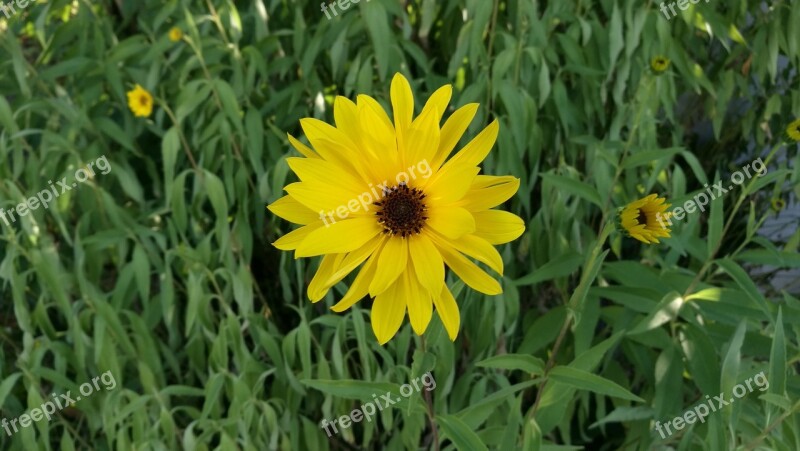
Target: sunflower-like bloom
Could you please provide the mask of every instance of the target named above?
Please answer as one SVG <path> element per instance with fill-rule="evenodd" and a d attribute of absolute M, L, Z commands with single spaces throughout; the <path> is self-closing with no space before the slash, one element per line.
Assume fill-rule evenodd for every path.
<path fill-rule="evenodd" d="M 800 118 L 793 121 L 787 125 L 785 132 L 787 137 L 792 141 L 796 143 L 800 142 Z"/>
<path fill-rule="evenodd" d="M 169 34 L 169 39 L 173 42 L 177 42 L 181 40 L 183 36 L 183 34 L 182 30 L 178 27 L 174 27 L 170 29 Z"/>
<path fill-rule="evenodd" d="M 651 59 L 650 65 L 652 69 L 656 74 L 660 74 L 666 71 L 670 64 L 670 60 L 663 56 L 659 55 Z"/>
<path fill-rule="evenodd" d="M 651 194 L 646 197 L 630 203 L 619 210 L 619 227 L 630 236 L 646 244 L 659 243 L 658 237 L 670 238 L 670 230 L 667 224 L 671 225 L 669 218 L 672 213 L 665 213 L 666 209 L 672 204 L 665 204 L 665 198 L 661 198 L 656 194 Z"/>
<path fill-rule="evenodd" d="M 412 89 L 403 75 L 396 74 L 391 85 L 392 120 L 376 100 L 361 94 L 355 103 L 341 96 L 334 100 L 335 127 L 317 119 L 305 118 L 300 123 L 313 149 L 289 135 L 289 142 L 306 158 L 287 158 L 288 165 L 301 181 L 285 186 L 287 194 L 268 207 L 275 215 L 302 226 L 273 243 L 280 250 L 295 250 L 295 258 L 324 256 L 307 290 L 311 302 L 321 301 L 331 287 L 360 266 L 359 271 L 343 298 L 331 308 L 340 313 L 366 296 L 373 298 L 371 324 L 378 341 L 384 345 L 398 332 L 407 312 L 414 332 L 423 335 L 436 309 L 451 340 L 457 338 L 461 313 L 445 282 L 445 265 L 473 289 L 492 296 L 503 292 L 499 283 L 470 259 L 475 259 L 502 276 L 503 262 L 494 245 L 511 242 L 526 230 L 521 217 L 495 209 L 518 191 L 519 179 L 509 176 L 478 175 L 480 165 L 494 144 L 500 127 L 496 119 L 454 156 L 448 158 L 475 115 L 479 105 L 470 103 L 454 112 L 440 129 L 440 124 L 453 90 L 449 84 L 435 91 L 415 119 Z"/>
<path fill-rule="evenodd" d="M 148 117 L 152 113 L 153 99 L 150 93 L 138 84 L 136 84 L 133 90 L 129 91 L 127 94 L 129 109 L 138 117 Z"/>

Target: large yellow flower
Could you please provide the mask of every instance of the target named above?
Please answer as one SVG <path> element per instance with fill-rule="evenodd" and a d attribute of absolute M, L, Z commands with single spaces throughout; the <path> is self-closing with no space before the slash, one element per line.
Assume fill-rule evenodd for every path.
<path fill-rule="evenodd" d="M 619 226 L 630 236 L 646 244 L 659 243 L 658 237 L 670 238 L 670 230 L 667 224 L 671 225 L 671 220 L 669 220 L 671 213 L 664 213 L 671 204 L 665 204 L 665 198 L 661 198 L 656 194 L 650 194 L 649 196 L 635 201 L 620 209 L 619 214 Z"/>
<path fill-rule="evenodd" d="M 133 90 L 129 91 L 127 94 L 129 109 L 138 117 L 149 117 L 152 111 L 153 99 L 150 93 L 138 84 L 136 84 Z"/>
<path fill-rule="evenodd" d="M 332 309 L 341 313 L 366 296 L 374 297 L 371 326 L 380 344 L 386 343 L 398 332 L 407 311 L 414 333 L 423 334 L 430 322 L 434 305 L 452 341 L 456 338 L 461 320 L 457 304 L 445 282 L 445 265 L 473 289 L 492 296 L 503 292 L 499 283 L 470 259 L 478 260 L 502 276 L 503 262 L 494 245 L 511 242 L 526 230 L 521 217 L 494 208 L 509 199 L 518 190 L 519 180 L 510 176 L 478 175 L 481 164 L 496 140 L 499 128 L 496 119 L 452 158 L 448 158 L 475 115 L 478 104 L 469 104 L 455 111 L 440 129 L 440 123 L 453 91 L 449 84 L 435 91 L 415 119 L 414 98 L 408 81 L 398 73 L 390 84 L 394 122 L 374 98 L 359 95 L 356 103 L 338 96 L 334 104 L 335 127 L 317 119 L 305 118 L 300 123 L 313 149 L 289 135 L 289 142 L 306 158 L 288 158 L 288 164 L 301 181 L 285 186 L 287 194 L 268 207 L 275 215 L 302 226 L 273 243 L 280 250 L 295 250 L 295 258 L 324 256 L 307 290 L 312 303 L 321 301 L 330 288 L 361 265 L 360 269 L 345 295 Z"/>

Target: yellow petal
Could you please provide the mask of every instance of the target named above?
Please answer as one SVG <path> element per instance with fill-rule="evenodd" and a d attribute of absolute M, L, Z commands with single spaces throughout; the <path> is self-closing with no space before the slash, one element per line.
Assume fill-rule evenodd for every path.
<path fill-rule="evenodd" d="M 478 175 L 475 179 L 470 189 L 456 205 L 463 207 L 470 211 L 477 211 L 486 210 L 496 207 L 511 198 L 519 189 L 520 181 L 518 178 L 511 176 L 504 176 L 498 177 L 494 176 Z"/>
<path fill-rule="evenodd" d="M 464 106 L 455 111 L 448 119 L 442 127 L 439 145 L 436 156 L 431 164 L 434 170 L 438 169 L 445 161 L 457 144 L 473 119 L 479 107 L 478 103 L 472 103 Z"/>
<path fill-rule="evenodd" d="M 348 274 L 376 251 L 383 243 L 387 238 L 385 235 L 379 234 L 366 243 L 358 249 L 352 252 L 348 253 L 338 266 L 335 272 L 330 275 L 330 279 L 326 282 L 332 285 L 343 279 Z"/>
<path fill-rule="evenodd" d="M 476 231 L 476 224 L 475 220 L 470 212 L 463 208 L 459 207 L 438 206 L 428 210 L 429 217 L 426 224 L 436 231 L 449 238 L 456 239 L 466 234 L 472 233 Z"/>
<path fill-rule="evenodd" d="M 502 293 L 502 289 L 499 283 L 493 278 L 480 268 L 458 252 L 452 251 L 446 247 L 440 247 L 439 249 L 442 254 L 444 261 L 451 270 L 469 286 L 477 291 L 490 295 L 496 295 Z"/>
<path fill-rule="evenodd" d="M 420 117 L 430 110 L 436 110 L 438 114 L 437 121 L 436 119 L 437 129 L 442 116 L 446 110 L 452 96 L 452 85 L 444 85 L 435 91 L 430 97 L 423 108 Z"/>
<path fill-rule="evenodd" d="M 422 286 L 433 296 L 438 296 L 441 290 L 445 275 L 443 260 L 438 250 L 431 240 L 425 233 L 408 237 L 409 252 L 413 265 L 416 276 Z"/>
<path fill-rule="evenodd" d="M 434 297 L 433 301 L 438 315 L 442 321 L 451 341 L 455 341 L 460 327 L 460 312 L 453 296 L 446 284 L 443 284 L 440 296 Z"/>
<path fill-rule="evenodd" d="M 375 298 L 371 311 L 371 322 L 373 330 L 379 343 L 382 345 L 388 342 L 397 332 L 402 324 L 405 315 L 406 305 L 406 286 L 398 280 L 394 285 Z"/>
<path fill-rule="evenodd" d="M 412 268 L 409 267 L 405 272 L 401 278 L 406 286 L 406 292 L 407 308 L 410 321 L 412 328 L 417 335 L 423 335 L 429 324 L 432 316 L 433 305 L 431 301 L 431 296 L 419 284 L 416 277 L 412 274 Z"/>
<path fill-rule="evenodd" d="M 354 209 L 349 209 L 348 204 L 355 198 L 353 193 L 342 188 L 334 184 L 323 182 L 297 182 L 287 185 L 284 189 L 292 198 L 313 211 L 318 212 L 318 217 L 321 215 L 327 216 L 323 220 L 329 223 L 345 219 L 351 216 L 357 216 L 369 213 L 363 209 L 360 204 Z"/>
<path fill-rule="evenodd" d="M 307 293 L 310 300 L 315 303 L 321 300 L 329 290 L 331 286 L 337 282 L 331 283 L 327 282 L 331 275 L 341 262 L 345 254 L 329 254 L 324 256 L 317 271 L 308 286 Z"/>
<path fill-rule="evenodd" d="M 496 119 L 491 123 L 448 162 L 444 165 L 454 165 L 460 163 L 474 166 L 478 165 L 485 159 L 495 142 L 499 131 L 499 121 Z"/>
<path fill-rule="evenodd" d="M 502 259 L 497 249 L 484 239 L 478 237 L 474 235 L 465 235 L 456 240 L 452 240 L 442 237 L 441 238 L 433 237 L 437 246 L 447 246 L 453 250 L 460 252 L 485 264 L 502 276 L 504 265 Z"/>
<path fill-rule="evenodd" d="M 406 240 L 398 237 L 389 237 L 380 252 L 375 276 L 370 284 L 369 291 L 370 295 L 374 297 L 387 290 L 398 278 L 402 272 L 407 267 L 408 253 L 408 248 Z"/>
<path fill-rule="evenodd" d="M 440 133 L 438 125 L 439 112 L 434 108 L 425 112 L 418 117 L 407 132 L 403 146 L 404 148 L 404 158 L 403 167 L 407 167 L 411 165 L 416 165 L 421 162 L 432 160 L 435 155 L 438 146 Z"/>
<path fill-rule="evenodd" d="M 328 183 L 333 180 L 340 189 L 348 191 L 351 199 L 356 198 L 359 194 L 363 193 L 367 185 L 360 180 L 352 176 L 350 172 L 343 171 L 339 166 L 323 159 L 315 159 L 291 157 L 286 159 L 287 163 L 292 171 L 296 174 L 301 181 L 306 182 L 321 182 Z"/>
<path fill-rule="evenodd" d="M 286 234 L 273 243 L 273 246 L 281 250 L 296 250 L 308 236 L 310 234 L 321 227 L 323 223 L 319 223 L 315 223 L 301 227 L 300 228 Z"/>
<path fill-rule="evenodd" d="M 375 273 L 377 259 L 377 255 L 373 254 L 364 264 L 345 295 L 338 303 L 330 308 L 336 312 L 342 312 L 349 308 L 367 295 L 369 284 L 373 278 Z"/>
<path fill-rule="evenodd" d="M 521 218 L 511 213 L 499 210 L 488 210 L 486 211 L 476 212 L 472 213 L 475 219 L 476 227 L 475 235 L 488 241 L 489 243 L 494 245 L 506 243 L 514 240 L 524 233 L 525 229 L 525 225 Z"/>
<path fill-rule="evenodd" d="M 297 151 L 303 155 L 308 158 L 312 158 L 317 159 L 321 158 L 316 152 L 295 138 L 291 134 L 287 134 L 290 143 Z"/>
<path fill-rule="evenodd" d="M 339 221 L 328 226 L 321 226 L 309 234 L 296 250 L 296 257 L 307 257 L 331 253 L 344 253 L 356 250 L 379 233 L 381 229 L 372 217 L 362 217 Z"/>
<path fill-rule="evenodd" d="M 319 215 L 305 206 L 298 202 L 290 196 L 288 195 L 282 197 L 267 207 L 275 215 L 290 222 L 297 224 L 305 225 L 320 221 L 321 219 Z"/>
<path fill-rule="evenodd" d="M 407 79 L 403 75 L 398 72 L 394 76 L 391 83 L 390 92 L 392 107 L 394 115 L 394 124 L 397 130 L 398 136 L 410 127 L 414 111 L 414 102 L 413 93 L 410 85 Z"/>
<path fill-rule="evenodd" d="M 430 204 L 437 205 L 449 204 L 462 199 L 468 191 L 472 182 L 480 169 L 474 165 L 460 164 L 451 165 L 447 164 L 437 174 L 430 179 L 425 189 Z"/>

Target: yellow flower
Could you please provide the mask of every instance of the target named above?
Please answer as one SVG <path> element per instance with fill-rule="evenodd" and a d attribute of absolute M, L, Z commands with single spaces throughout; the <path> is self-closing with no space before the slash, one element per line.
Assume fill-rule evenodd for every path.
<path fill-rule="evenodd" d="M 133 90 L 132 90 L 127 93 L 128 101 L 128 106 L 135 116 L 140 117 L 147 117 L 151 114 L 153 105 L 153 99 L 150 93 L 138 84 L 136 84 Z"/>
<path fill-rule="evenodd" d="M 788 138 L 795 142 L 800 142 L 800 117 L 787 125 L 786 130 L 786 134 Z"/>
<path fill-rule="evenodd" d="M 668 219 L 672 213 L 665 213 L 666 209 L 672 204 L 666 204 L 664 198 L 660 198 L 657 194 L 651 194 L 648 196 L 630 203 L 619 210 L 619 226 L 630 236 L 646 244 L 659 243 L 657 237 L 663 237 L 670 238 L 670 233 Z"/>
<path fill-rule="evenodd" d="M 372 328 L 381 345 L 389 341 L 402 325 L 407 310 L 413 332 L 423 335 L 436 309 L 451 340 L 455 340 L 460 326 L 460 311 L 445 282 L 445 265 L 471 288 L 491 296 L 503 292 L 499 283 L 471 260 L 476 259 L 502 276 L 503 260 L 493 245 L 511 242 L 525 231 L 524 221 L 514 214 L 493 209 L 513 196 L 519 188 L 519 179 L 509 176 L 478 175 L 479 166 L 495 143 L 500 126 L 496 120 L 451 158 L 447 159 L 477 112 L 478 104 L 468 104 L 455 111 L 440 129 L 439 124 L 451 98 L 452 88 L 449 84 L 435 91 L 415 119 L 412 89 L 403 75 L 395 74 L 391 86 L 393 122 L 375 99 L 361 94 L 355 103 L 344 97 L 334 99 L 334 126 L 312 118 L 301 119 L 301 126 L 313 149 L 289 135 L 289 142 L 306 158 L 288 158 L 287 162 L 300 181 L 284 187 L 288 194 L 268 207 L 275 215 L 302 226 L 278 239 L 273 245 L 282 250 L 295 250 L 295 258 L 324 256 L 307 290 L 311 302 L 320 302 L 332 286 L 361 266 L 344 297 L 331 308 L 340 313 L 368 295 L 373 299 L 371 315 Z"/>
<path fill-rule="evenodd" d="M 169 39 L 173 42 L 177 42 L 181 40 L 183 36 L 183 34 L 182 30 L 178 27 L 174 27 L 170 29 L 169 34 Z"/>
<path fill-rule="evenodd" d="M 651 60 L 650 65 L 654 72 L 658 74 L 662 73 L 667 70 L 670 64 L 670 59 L 660 55 L 655 57 Z"/>

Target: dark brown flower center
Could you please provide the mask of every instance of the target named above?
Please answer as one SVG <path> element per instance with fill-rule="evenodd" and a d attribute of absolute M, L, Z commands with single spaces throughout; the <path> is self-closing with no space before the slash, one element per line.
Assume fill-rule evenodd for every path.
<path fill-rule="evenodd" d="M 637 220 L 638 224 L 647 224 L 647 216 L 645 212 L 643 210 L 639 209 L 639 216 L 638 214 Z"/>
<path fill-rule="evenodd" d="M 147 97 L 143 95 L 141 96 L 140 97 L 140 104 L 143 106 L 147 106 L 149 102 Z"/>
<path fill-rule="evenodd" d="M 385 189 L 381 200 L 374 203 L 379 209 L 376 213 L 379 222 L 384 228 L 384 233 L 389 233 L 393 235 L 399 235 L 404 238 L 412 234 L 419 234 L 427 219 L 426 212 L 427 208 L 424 202 L 425 194 L 416 188 L 409 188 L 405 183 L 401 184 L 389 189 Z"/>

